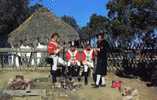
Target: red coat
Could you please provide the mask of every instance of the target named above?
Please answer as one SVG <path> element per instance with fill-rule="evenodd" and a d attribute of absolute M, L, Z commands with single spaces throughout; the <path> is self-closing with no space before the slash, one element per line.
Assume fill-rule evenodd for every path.
<path fill-rule="evenodd" d="M 69 61 L 75 61 L 73 62 L 78 61 L 80 60 L 80 54 L 77 50 L 71 51 L 73 50 L 68 50 L 66 53 L 66 60 Z"/>
<path fill-rule="evenodd" d="M 89 49 L 88 51 L 88 49 L 84 49 L 82 53 L 82 61 L 90 61 L 88 60 L 93 61 L 94 59 L 94 50 L 93 49 Z M 88 57 L 89 57 L 89 58 L 88 59 Z"/>
<path fill-rule="evenodd" d="M 49 41 L 48 46 L 48 54 L 50 55 L 51 54 L 55 54 L 55 52 L 58 48 L 58 43 L 54 40 L 53 39 Z"/>

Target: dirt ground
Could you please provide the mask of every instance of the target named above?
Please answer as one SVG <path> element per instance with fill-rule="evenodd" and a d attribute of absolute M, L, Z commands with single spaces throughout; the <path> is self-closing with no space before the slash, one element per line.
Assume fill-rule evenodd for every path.
<path fill-rule="evenodd" d="M 65 97 L 67 96 L 61 97 L 61 96 L 57 98 L 56 96 L 54 99 L 54 96 L 49 95 L 49 99 L 43 99 L 43 98 L 39 96 L 40 97 L 13 97 L 13 100 L 122 100 L 122 98 L 121 94 L 118 90 L 114 89 L 111 88 L 112 79 L 113 80 L 121 80 L 123 84 L 122 83 L 123 87 L 128 86 L 138 89 L 140 98 L 140 100 L 157 100 L 157 88 L 153 87 L 147 87 L 145 82 L 143 82 L 138 79 L 133 79 L 121 78 L 111 73 L 110 72 L 107 76 L 106 81 L 107 79 L 107 86 L 105 87 L 99 88 L 97 89 L 93 88 L 90 84 L 93 82 L 90 82 L 88 86 L 84 86 L 80 89 L 78 91 L 72 92 L 70 97 Z M 48 72 L 13 72 L 2 72 L 1 70 L 0 75 L 0 89 L 4 89 L 8 86 L 7 85 L 8 80 L 18 74 L 24 75 L 26 79 L 27 78 L 31 79 L 40 78 L 48 78 L 49 74 Z M 49 90 L 51 90 L 50 86 L 49 85 Z M 49 84 L 51 84 L 50 81 Z"/>

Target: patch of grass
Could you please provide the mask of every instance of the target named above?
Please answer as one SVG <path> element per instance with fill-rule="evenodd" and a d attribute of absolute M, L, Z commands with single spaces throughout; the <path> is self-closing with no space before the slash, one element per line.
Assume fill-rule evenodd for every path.
<path fill-rule="evenodd" d="M 49 73 L 47 72 L 23 72 L 17 71 L 19 72 L 0 72 L 0 88 L 4 89 L 7 87 L 7 83 L 9 79 L 15 77 L 16 74 L 24 75 L 25 78 L 32 79 L 34 80 L 34 86 L 36 86 L 32 88 L 41 89 L 46 89 L 47 91 L 47 95 L 46 95 L 48 99 L 45 98 L 40 96 L 30 97 L 13 97 L 13 100 L 121 100 L 121 95 L 119 91 L 115 89 L 112 89 L 111 86 L 112 80 L 120 80 L 124 83 L 122 83 L 123 88 L 125 86 L 129 86 L 138 89 L 140 93 L 140 100 L 156 100 L 157 96 L 157 94 L 156 96 L 157 91 L 153 91 L 156 89 L 152 88 L 146 87 L 145 83 L 137 79 L 135 79 L 121 78 L 115 75 L 110 73 L 108 74 L 106 79 L 107 81 L 107 87 L 96 89 L 92 88 L 92 86 L 91 85 L 83 86 L 82 88 L 75 92 L 69 93 L 68 96 L 62 96 L 58 95 L 61 94 L 65 91 L 56 91 L 52 88 L 52 84 L 48 77 Z M 90 82 L 89 83 L 90 85 Z"/>

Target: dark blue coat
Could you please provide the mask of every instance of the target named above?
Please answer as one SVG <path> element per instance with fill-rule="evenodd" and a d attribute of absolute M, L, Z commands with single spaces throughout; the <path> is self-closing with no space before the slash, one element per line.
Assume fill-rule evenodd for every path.
<path fill-rule="evenodd" d="M 102 42 L 98 42 L 98 48 L 100 48 L 100 53 L 99 51 L 97 58 L 98 56 L 97 61 L 96 71 L 95 74 L 106 75 L 107 73 L 107 53 L 109 49 L 109 45 L 107 41 L 105 40 L 100 41 Z"/>

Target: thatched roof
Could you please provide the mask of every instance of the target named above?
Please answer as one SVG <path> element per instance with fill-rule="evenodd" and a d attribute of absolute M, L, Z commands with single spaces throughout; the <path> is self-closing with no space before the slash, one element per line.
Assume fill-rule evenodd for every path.
<path fill-rule="evenodd" d="M 50 37 L 52 32 L 56 32 L 60 34 L 60 38 L 65 41 L 67 42 L 71 40 L 79 39 L 79 36 L 77 32 L 69 25 L 64 22 L 59 18 L 57 17 L 47 10 L 42 8 L 33 14 L 22 24 L 16 29 L 12 32 L 10 34 L 8 40 L 9 43 L 14 46 L 17 45 L 22 41 L 28 44 L 34 44 L 34 43 L 39 37 L 39 40 L 45 44 L 47 44 L 47 41 Z"/>

